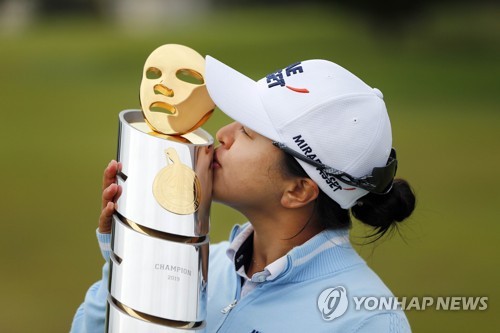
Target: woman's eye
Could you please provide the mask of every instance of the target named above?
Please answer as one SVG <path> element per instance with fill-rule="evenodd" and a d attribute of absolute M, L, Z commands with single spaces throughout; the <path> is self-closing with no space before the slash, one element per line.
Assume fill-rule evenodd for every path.
<path fill-rule="evenodd" d="M 250 137 L 248 133 L 244 127 L 243 126 L 240 128 L 241 132 L 243 132 L 246 136 Z"/>

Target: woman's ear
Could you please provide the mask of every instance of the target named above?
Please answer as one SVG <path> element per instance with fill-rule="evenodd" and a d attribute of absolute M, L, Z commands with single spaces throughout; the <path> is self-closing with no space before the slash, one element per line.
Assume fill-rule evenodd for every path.
<path fill-rule="evenodd" d="M 289 208 L 298 208 L 302 207 L 315 200 L 318 196 L 320 191 L 317 184 L 309 178 L 295 178 L 294 180 L 290 181 L 289 185 L 285 189 L 282 196 L 281 201 L 282 206 Z"/>

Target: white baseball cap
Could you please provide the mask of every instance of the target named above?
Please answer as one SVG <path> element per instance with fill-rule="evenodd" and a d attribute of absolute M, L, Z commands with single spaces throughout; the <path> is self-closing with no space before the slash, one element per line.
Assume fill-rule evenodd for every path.
<path fill-rule="evenodd" d="M 352 207 L 358 199 L 370 192 L 385 193 L 391 188 L 397 164 L 392 146 L 391 126 L 382 94 L 378 89 L 370 87 L 349 71 L 334 63 L 324 60 L 309 60 L 296 63 L 270 74 L 256 82 L 212 57 L 207 55 L 205 73 L 208 92 L 215 103 L 224 113 L 258 133 L 272 140 L 275 145 L 294 156 L 308 174 L 318 185 L 320 189 L 345 209 Z"/>

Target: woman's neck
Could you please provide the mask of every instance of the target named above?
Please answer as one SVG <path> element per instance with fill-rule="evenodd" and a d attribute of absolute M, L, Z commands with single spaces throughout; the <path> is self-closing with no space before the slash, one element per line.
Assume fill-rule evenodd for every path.
<path fill-rule="evenodd" d="M 277 214 L 261 216 L 255 215 L 253 219 L 249 219 L 254 229 L 252 261 L 247 270 L 247 274 L 250 278 L 256 272 L 262 271 L 266 266 L 287 254 L 291 249 L 304 243 L 324 229 L 319 222 L 314 213 L 314 206 L 313 208 L 289 211 L 289 210 Z"/>

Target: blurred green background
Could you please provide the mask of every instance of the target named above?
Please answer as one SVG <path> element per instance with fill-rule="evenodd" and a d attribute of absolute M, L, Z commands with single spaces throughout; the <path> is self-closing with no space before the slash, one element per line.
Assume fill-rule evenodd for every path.
<path fill-rule="evenodd" d="M 383 91 L 393 125 L 394 142 L 400 162 L 398 173 L 412 183 L 418 196 L 418 206 L 414 215 L 390 238 L 368 245 L 363 237 L 369 231 L 355 223 L 352 237 L 362 255 L 398 296 L 488 296 L 487 311 L 407 311 L 414 332 L 499 332 L 500 275 L 499 220 L 500 118 L 500 6 L 491 4 L 447 4 L 431 6 L 408 22 L 385 25 L 345 7 L 331 5 L 216 7 L 197 14 L 162 20 L 160 24 L 147 24 L 141 20 L 110 20 L 88 15 L 59 15 L 39 16 L 27 23 L 0 24 L 0 148 L 1 204 L 0 263 L 0 332 L 65 332 L 69 330 L 73 315 L 91 283 L 99 279 L 102 260 L 94 235 L 100 210 L 101 173 L 108 161 L 115 157 L 117 137 L 117 115 L 122 109 L 139 107 L 139 88 L 144 61 L 155 48 L 165 43 L 178 43 L 192 47 L 203 55 L 210 54 L 256 79 L 296 61 L 314 58 L 325 58 L 339 63 Z M 224 240 L 233 224 L 243 222 L 245 217 L 217 204 L 212 208 L 211 237 L 213 242 Z M 212 134 L 229 120 L 218 111 L 203 127 Z"/>

